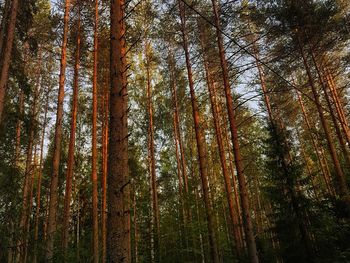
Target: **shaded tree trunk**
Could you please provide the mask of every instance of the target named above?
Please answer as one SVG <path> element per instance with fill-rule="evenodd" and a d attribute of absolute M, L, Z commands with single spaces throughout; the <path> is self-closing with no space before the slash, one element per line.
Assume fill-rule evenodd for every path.
<path fill-rule="evenodd" d="M 153 116 L 153 108 L 151 86 L 151 74 L 150 70 L 151 65 L 150 56 L 150 43 L 146 41 L 145 48 L 146 64 L 147 86 L 147 95 L 148 109 L 149 127 L 148 132 L 149 130 L 149 145 L 150 167 L 151 182 L 152 204 L 152 213 L 155 226 L 153 235 L 154 241 L 155 261 L 159 262 L 160 259 L 159 254 L 159 239 L 160 233 L 159 210 L 158 198 L 157 183 L 156 173 L 155 156 L 154 133 Z"/>
<path fill-rule="evenodd" d="M 39 53 L 39 57 L 37 77 L 33 97 L 33 103 L 31 111 L 28 140 L 28 144 L 26 161 L 24 179 L 22 200 L 22 213 L 20 223 L 20 231 L 22 231 L 21 245 L 20 250 L 20 255 L 19 259 L 22 261 L 25 261 L 27 251 L 27 247 L 28 227 L 30 214 L 32 190 L 33 178 L 34 173 L 33 156 L 33 151 L 35 144 L 35 132 L 37 127 L 36 123 L 37 107 L 37 101 L 40 83 L 41 57 L 40 50 Z"/>
<path fill-rule="evenodd" d="M 102 190 L 101 213 L 101 227 L 102 249 L 102 263 L 106 263 L 106 250 L 107 246 L 106 245 L 107 229 L 106 225 L 107 221 L 106 222 L 107 216 L 107 176 L 108 154 L 108 123 L 109 101 L 109 89 L 108 91 L 109 84 L 109 80 L 108 75 L 106 79 L 106 84 L 104 89 L 103 100 L 103 111 L 102 134 L 102 173 L 101 182 Z"/>
<path fill-rule="evenodd" d="M 12 50 L 14 37 L 15 35 L 15 28 L 17 19 L 18 7 L 19 0 L 13 0 L 12 2 L 7 31 L 6 38 L 6 43 L 3 43 L 6 45 L 3 53 L 4 55 L 2 62 L 1 72 L 0 79 L 0 123 L 1 123 L 3 116 L 4 100 L 5 98 L 8 79 L 9 73 L 9 69 L 11 61 Z"/>
<path fill-rule="evenodd" d="M 39 162 L 37 187 L 36 206 L 35 218 L 34 235 L 34 255 L 33 262 L 35 263 L 37 262 L 38 252 L 37 246 L 38 241 L 39 227 L 40 212 L 41 204 L 41 187 L 42 179 L 43 165 L 43 161 L 44 143 L 46 130 L 47 122 L 47 116 L 49 104 L 49 94 L 47 94 L 46 104 L 45 107 L 44 112 L 44 116 L 42 132 L 40 146 L 40 158 Z"/>
<path fill-rule="evenodd" d="M 5 0 L 2 16 L 2 18 L 0 28 L 0 56 L 4 55 L 3 54 L 4 38 L 5 33 L 7 24 L 7 22 L 10 10 L 10 0 Z M 0 69 L 2 66 L 2 62 L 0 62 Z"/>
<path fill-rule="evenodd" d="M 95 4 L 94 39 L 93 64 L 93 89 L 92 93 L 93 99 L 92 125 L 92 204 L 93 238 L 93 262 L 98 263 L 99 259 L 99 245 L 98 222 L 98 194 L 97 161 L 97 109 L 98 105 L 97 90 L 97 77 L 98 55 L 98 0 L 95 0 Z"/>

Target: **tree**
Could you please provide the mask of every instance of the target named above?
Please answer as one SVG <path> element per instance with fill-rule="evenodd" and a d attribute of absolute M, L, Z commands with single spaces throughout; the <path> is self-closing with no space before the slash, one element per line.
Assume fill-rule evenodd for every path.
<path fill-rule="evenodd" d="M 111 78 L 110 101 L 109 145 L 108 170 L 108 210 L 107 225 L 108 229 L 107 238 L 107 262 L 131 262 L 130 235 L 130 183 L 128 167 L 128 148 L 127 105 L 126 52 L 124 14 L 125 4 L 123 0 L 111 2 L 111 6 L 110 23 L 111 27 L 110 32 L 110 74 Z"/>

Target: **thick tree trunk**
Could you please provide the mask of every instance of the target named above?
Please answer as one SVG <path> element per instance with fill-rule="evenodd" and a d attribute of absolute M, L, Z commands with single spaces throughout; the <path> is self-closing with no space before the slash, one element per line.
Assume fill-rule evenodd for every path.
<path fill-rule="evenodd" d="M 297 38 L 301 55 L 303 60 L 304 66 L 308 77 L 308 81 L 312 91 L 314 98 L 316 106 L 320 119 L 326 138 L 330 154 L 332 158 L 336 174 L 337 182 L 338 180 L 339 193 L 341 197 L 348 197 L 348 188 L 346 182 L 345 176 L 341 167 L 331 135 L 329 127 L 324 115 L 323 109 L 320 102 L 319 95 L 316 88 L 306 57 L 305 53 L 302 46 L 300 42 L 300 37 L 297 31 Z"/>
<path fill-rule="evenodd" d="M 107 262 L 129 263 L 131 260 L 130 237 L 130 184 L 128 162 L 128 152 L 127 99 L 126 58 L 124 13 L 125 4 L 124 0 L 111 0 L 111 24 L 110 39 L 111 43 L 110 52 L 110 73 L 111 79 L 110 102 L 109 150 L 108 163 L 108 233 L 107 242 L 108 246 L 107 253 Z"/>
<path fill-rule="evenodd" d="M 153 237 L 154 237 L 155 251 L 155 259 L 158 263 L 160 259 L 159 256 L 159 243 L 160 229 L 158 195 L 156 176 L 155 153 L 154 136 L 153 113 L 153 109 L 151 85 L 150 52 L 150 47 L 151 49 L 150 43 L 147 42 L 145 48 L 146 64 L 147 86 L 148 115 L 149 119 L 149 146 L 151 177 L 152 204 L 153 218 L 155 225 Z"/>
<path fill-rule="evenodd" d="M 97 166 L 97 112 L 98 108 L 97 101 L 97 77 L 98 55 L 98 0 L 95 0 L 95 13 L 94 36 L 93 66 L 93 102 L 92 125 L 92 204 L 93 238 L 93 262 L 98 263 L 99 259 L 99 245 L 98 222 L 98 189 Z"/>
<path fill-rule="evenodd" d="M 6 43 L 3 43 L 6 45 L 3 53 L 4 55 L 2 62 L 1 72 L 0 79 L 0 125 L 3 117 L 4 100 L 5 98 L 8 79 L 9 73 L 9 69 L 11 61 L 12 50 L 14 37 L 15 35 L 15 29 L 17 18 L 18 8 L 18 4 L 19 0 L 13 0 L 12 2 L 11 11 L 8 24 Z"/>
<path fill-rule="evenodd" d="M 48 219 L 47 232 L 46 253 L 45 257 L 47 262 L 51 262 L 53 258 L 54 250 L 54 238 L 56 230 L 57 224 L 56 220 L 57 215 L 58 203 L 58 180 L 59 170 L 61 151 L 62 127 L 63 119 L 63 110 L 64 94 L 65 74 L 67 59 L 66 61 L 67 51 L 68 29 L 70 2 L 70 0 L 65 0 L 64 23 L 63 34 L 63 38 L 61 52 L 61 61 L 60 66 L 59 85 L 57 103 L 57 111 L 56 116 L 55 131 L 51 174 L 50 195 L 49 206 Z"/>
<path fill-rule="evenodd" d="M 72 182 L 74 171 L 75 140 L 76 136 L 77 115 L 78 107 L 79 85 L 79 79 L 80 57 L 81 34 L 80 23 L 80 11 L 79 9 L 77 24 L 77 32 L 76 43 L 75 56 L 74 69 L 73 90 L 71 110 L 70 130 L 70 134 L 68 150 L 68 160 L 66 176 L 66 181 L 64 201 L 64 210 L 63 215 L 62 234 L 61 241 L 65 260 L 69 241 L 69 230 L 70 212 L 70 208 L 72 189 Z"/>
<path fill-rule="evenodd" d="M 4 55 L 3 54 L 2 50 L 3 52 L 4 40 L 5 40 L 4 37 L 7 25 L 7 22 L 10 10 L 10 0 L 5 0 L 4 6 L 3 9 L 2 18 L 0 28 L 0 56 Z M 2 62 L 0 62 L 0 70 L 2 66 Z"/>
<path fill-rule="evenodd" d="M 193 118 L 197 145 L 200 173 L 202 183 L 202 187 L 204 200 L 206 211 L 208 227 L 210 247 L 211 252 L 212 262 L 216 263 L 219 262 L 219 257 L 217 243 L 215 224 L 213 215 L 212 206 L 210 198 L 208 180 L 208 169 L 206 148 L 205 144 L 206 144 L 204 136 L 203 129 L 201 126 L 201 119 L 199 111 L 197 99 L 195 94 L 189 50 L 188 49 L 188 42 L 186 26 L 185 11 L 185 7 L 183 2 L 179 0 L 179 8 L 180 12 L 181 26 L 183 45 L 184 50 L 186 59 L 186 64 L 191 97 Z"/>
<path fill-rule="evenodd" d="M 230 177 L 226 159 L 225 150 L 223 142 L 221 126 L 220 127 L 219 119 L 220 117 L 218 111 L 216 94 L 215 85 L 213 78 L 212 72 L 210 70 L 209 60 L 208 56 L 205 52 L 208 48 L 205 43 L 209 43 L 208 42 L 203 26 L 199 25 L 200 29 L 200 33 L 201 47 L 204 54 L 203 56 L 204 60 L 204 66 L 209 94 L 214 125 L 219 152 L 220 161 L 225 184 L 226 195 L 231 222 L 232 227 L 233 231 L 231 234 L 235 241 L 235 246 L 236 252 L 238 257 L 240 257 L 243 248 L 242 239 L 239 227 L 238 212 L 235 208 Z"/>
<path fill-rule="evenodd" d="M 221 32 L 221 27 L 219 17 L 217 1 L 216 0 L 212 0 L 213 7 L 215 19 L 215 23 L 217 30 L 217 36 L 220 59 L 223 77 L 224 86 L 226 101 L 227 108 L 229 119 L 232 141 L 237 174 L 239 185 L 240 190 L 243 219 L 243 223 L 247 245 L 249 254 L 250 262 L 255 263 L 259 262 L 257 250 L 254 236 L 253 229 L 252 221 L 250 213 L 248 192 L 245 178 L 243 172 L 243 162 L 241 156 L 239 143 L 237 126 L 236 124 L 233 106 L 233 101 L 231 91 L 231 87 L 229 81 L 228 69 L 224 51 L 223 38 Z"/>

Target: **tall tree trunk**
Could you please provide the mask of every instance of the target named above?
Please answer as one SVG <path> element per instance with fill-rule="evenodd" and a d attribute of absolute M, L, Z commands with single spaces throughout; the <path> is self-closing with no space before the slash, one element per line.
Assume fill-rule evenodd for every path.
<path fill-rule="evenodd" d="M 317 62 L 314 52 L 311 46 L 311 44 L 309 44 L 311 56 L 312 60 L 318 76 L 320 83 L 320 85 L 324 93 L 325 98 L 329 109 L 329 113 L 331 117 L 338 139 L 340 145 L 342 150 L 343 155 L 348 167 L 349 170 L 350 168 L 350 154 L 346 145 L 346 143 L 344 139 L 337 119 L 333 110 L 333 109 L 327 90 L 325 83 Z"/>
<path fill-rule="evenodd" d="M 307 127 L 313 146 L 314 149 L 322 172 L 325 185 L 329 193 L 329 194 L 333 194 L 333 190 L 330 184 L 330 175 L 325 166 L 325 164 L 320 152 L 319 146 L 316 139 L 314 138 L 308 116 L 305 109 L 300 93 L 297 90 L 297 95 L 299 104 L 303 114 L 304 121 Z"/>
<path fill-rule="evenodd" d="M 216 94 L 215 85 L 213 78 L 212 72 L 210 70 L 209 60 L 208 56 L 205 52 L 208 48 L 205 43 L 209 43 L 205 33 L 205 29 L 203 25 L 199 24 L 200 30 L 200 39 L 202 51 L 204 53 L 203 57 L 204 61 L 204 67 L 206 76 L 206 80 L 208 88 L 214 125 L 219 152 L 220 161 L 225 184 L 226 195 L 231 222 L 232 227 L 233 231 L 231 234 L 235 241 L 235 246 L 236 252 L 238 257 L 240 257 L 243 248 L 242 239 L 239 227 L 238 212 L 235 208 L 230 177 L 226 159 L 225 150 L 223 142 L 221 126 L 220 127 L 219 119 L 220 117 L 218 111 Z"/>
<path fill-rule="evenodd" d="M 22 123 L 24 104 L 24 93 L 23 89 L 20 89 L 19 99 L 18 106 L 18 114 L 16 126 L 16 133 L 15 152 L 15 165 L 18 169 L 19 162 L 20 160 L 21 144 L 21 133 Z"/>
<path fill-rule="evenodd" d="M 5 40 L 4 37 L 7 25 L 7 22 L 10 10 L 10 0 L 5 0 L 4 6 L 3 9 L 2 18 L 0 28 L 0 56 L 3 55 L 3 51 L 4 41 Z M 0 62 L 0 69 L 2 66 L 2 62 Z"/>
<path fill-rule="evenodd" d="M 7 85 L 12 52 L 13 42 L 15 34 L 15 29 L 17 18 L 18 8 L 18 4 L 19 0 L 13 0 L 12 3 L 11 10 L 7 32 L 6 45 L 4 52 L 4 55 L 2 63 L 0 79 L 0 125 L 3 117 L 4 100 L 5 98 Z"/>
<path fill-rule="evenodd" d="M 70 208 L 72 189 L 72 181 L 74 170 L 75 141 L 76 137 L 77 114 L 78 108 L 79 84 L 80 53 L 81 40 L 81 36 L 80 7 L 80 2 L 78 7 L 77 30 L 76 42 L 75 55 L 74 70 L 73 89 L 71 109 L 70 132 L 69 144 L 68 149 L 68 160 L 66 176 L 66 181 L 64 201 L 63 223 L 62 226 L 62 234 L 61 239 L 64 258 L 66 261 L 66 256 L 69 240 L 69 230 L 70 212 Z"/>
<path fill-rule="evenodd" d="M 35 217 L 34 238 L 34 257 L 33 262 L 35 263 L 37 262 L 38 252 L 37 246 L 38 241 L 39 225 L 40 214 L 41 202 L 41 183 L 42 181 L 43 163 L 44 143 L 46 130 L 47 122 L 47 117 L 49 102 L 49 94 L 47 94 L 46 103 L 44 111 L 44 116 L 42 132 L 40 146 L 40 154 L 38 177 L 37 186 L 36 207 Z"/>
<path fill-rule="evenodd" d="M 53 150 L 52 167 L 51 174 L 50 195 L 49 206 L 48 219 L 47 232 L 46 253 L 45 257 L 47 262 L 51 262 L 53 258 L 54 250 L 54 238 L 56 230 L 57 224 L 56 219 L 57 221 L 58 195 L 58 178 L 60 161 L 62 132 L 63 114 L 64 91 L 65 77 L 67 49 L 68 32 L 68 28 L 70 4 L 70 0 L 65 0 L 64 23 L 63 34 L 63 38 L 61 52 L 60 72 L 59 79 L 59 85 L 57 103 L 57 108 L 55 128 L 54 145 Z"/>
<path fill-rule="evenodd" d="M 221 32 L 221 26 L 219 18 L 218 5 L 216 0 L 212 0 L 213 10 L 214 10 L 215 22 L 217 34 L 217 40 L 223 77 L 224 86 L 226 101 L 227 108 L 229 119 L 232 141 L 236 166 L 237 175 L 239 184 L 243 217 L 243 222 L 245 234 L 248 250 L 250 261 L 255 263 L 259 262 L 257 250 L 254 236 L 253 229 L 252 221 L 250 213 L 248 192 L 245 178 L 243 172 L 243 162 L 241 156 L 239 143 L 238 138 L 238 132 L 236 123 L 235 118 L 233 106 L 233 102 L 229 80 L 228 70 L 227 63 L 225 56 L 225 52 L 223 42 L 223 38 Z"/>
<path fill-rule="evenodd" d="M 27 262 L 28 256 L 28 247 L 31 243 L 29 239 L 30 231 L 30 219 L 32 210 L 33 202 L 33 193 L 34 187 L 35 177 L 37 170 L 37 144 L 35 139 L 34 146 L 34 151 L 31 172 L 31 181 L 29 195 L 28 216 L 25 228 L 26 235 L 25 238 L 24 255 L 24 257 L 23 262 Z"/>
<path fill-rule="evenodd" d="M 126 54 L 124 10 L 125 6 L 124 0 L 113 0 L 111 3 L 111 22 L 110 39 L 111 43 L 110 52 L 110 71 L 111 79 L 110 102 L 109 148 L 108 165 L 108 230 L 107 244 L 108 242 L 107 259 L 108 262 L 122 262 L 129 263 L 131 260 L 130 237 L 130 184 L 128 162 L 128 149 L 127 104 Z"/>
<path fill-rule="evenodd" d="M 325 71 L 325 76 L 327 83 L 329 89 L 331 93 L 332 99 L 335 105 L 339 121 L 341 122 L 341 124 L 345 137 L 349 147 L 350 147 L 350 131 L 348 123 L 345 112 L 344 111 L 344 107 L 341 102 L 338 94 L 336 85 L 335 85 L 333 77 L 331 73 L 327 67 L 326 67 L 324 71 Z"/>
<path fill-rule="evenodd" d="M 94 36 L 93 66 L 93 102 L 92 125 L 92 204 L 93 238 L 93 262 L 98 263 L 99 259 L 99 246 L 98 223 L 98 194 L 97 161 L 97 109 L 98 105 L 97 104 L 97 77 L 98 55 L 98 0 L 95 0 L 95 13 Z"/>
<path fill-rule="evenodd" d="M 316 106 L 326 138 L 330 154 L 332 158 L 335 170 L 338 183 L 339 191 L 340 196 L 343 198 L 348 196 L 348 188 L 346 183 L 345 176 L 341 167 L 331 135 L 329 127 L 324 115 L 323 109 L 320 102 L 319 95 L 317 91 L 311 71 L 308 64 L 306 56 L 300 41 L 300 36 L 298 32 L 296 32 L 297 41 L 299 45 L 300 53 L 302 57 L 305 69 L 308 77 L 308 81 L 312 91 L 314 98 Z"/>
<path fill-rule="evenodd" d="M 208 170 L 206 146 L 204 145 L 206 144 L 204 135 L 203 130 L 201 126 L 201 119 L 199 111 L 197 99 L 195 94 L 189 50 L 188 49 L 188 40 L 186 27 L 185 8 L 183 1 L 179 1 L 179 8 L 180 12 L 181 26 L 183 46 L 185 54 L 187 71 L 191 97 L 193 118 L 197 145 L 200 173 L 202 183 L 202 187 L 204 200 L 206 211 L 210 246 L 212 262 L 216 263 L 219 262 L 219 258 L 215 225 L 209 191 L 208 176 Z"/>
<path fill-rule="evenodd" d="M 33 162 L 33 151 L 35 139 L 36 122 L 37 106 L 37 101 L 40 83 L 41 57 L 40 50 L 39 53 L 39 57 L 37 77 L 33 97 L 33 105 L 32 105 L 30 122 L 28 140 L 27 156 L 26 161 L 24 180 L 23 191 L 22 199 L 23 197 L 22 208 L 22 213 L 20 223 L 20 229 L 22 232 L 22 240 L 20 252 L 20 260 L 24 262 L 25 258 L 27 249 L 27 234 L 28 236 L 27 226 L 29 219 L 30 213 L 29 209 L 31 205 L 31 199 L 30 199 L 33 180 L 34 167 Z"/>
<path fill-rule="evenodd" d="M 134 200 L 133 205 L 134 211 L 133 215 L 134 231 L 134 262 L 137 263 L 139 262 L 138 257 L 138 227 L 137 218 L 138 220 L 137 213 L 136 195 L 136 191 L 134 191 Z"/>
<path fill-rule="evenodd" d="M 160 230 L 159 213 L 158 194 L 156 178 L 155 152 L 154 137 L 153 112 L 152 94 L 151 87 L 151 74 L 150 70 L 151 65 L 150 56 L 151 47 L 149 42 L 146 42 L 145 47 L 146 64 L 147 86 L 147 93 L 149 125 L 149 142 L 150 158 L 151 180 L 152 202 L 153 215 L 153 219 L 155 224 L 154 235 L 153 233 L 154 238 L 155 250 L 155 259 L 158 263 L 160 259 L 159 254 L 159 242 Z"/>
<path fill-rule="evenodd" d="M 106 79 L 106 84 L 104 89 L 103 104 L 103 111 L 102 144 L 102 174 L 101 183 L 102 187 L 101 222 L 101 227 L 102 249 L 102 263 L 106 263 L 106 244 L 107 230 L 106 226 L 107 212 L 107 181 L 108 147 L 108 123 L 109 101 L 109 89 L 108 91 L 109 83 L 108 75 Z"/>

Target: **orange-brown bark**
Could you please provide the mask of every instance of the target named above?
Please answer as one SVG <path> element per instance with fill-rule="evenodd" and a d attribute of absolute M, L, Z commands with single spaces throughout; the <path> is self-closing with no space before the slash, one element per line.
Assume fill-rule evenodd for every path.
<path fill-rule="evenodd" d="M 66 183 L 64 201 L 63 221 L 62 228 L 62 234 L 61 239 L 64 255 L 66 255 L 66 251 L 68 247 L 69 239 L 69 230 L 70 212 L 70 208 L 72 189 L 72 182 L 74 171 L 75 140 L 76 136 L 77 117 L 78 107 L 79 83 L 80 54 L 81 39 L 80 32 L 80 9 L 79 11 L 77 23 L 77 31 L 75 53 L 74 71 L 73 88 L 72 102 L 71 109 L 70 130 L 70 134 L 68 150 L 68 161 L 66 175 Z"/>
<path fill-rule="evenodd" d="M 198 106 L 198 102 L 195 94 L 192 69 L 188 45 L 188 39 L 186 27 L 185 8 L 183 1 L 179 1 L 179 6 L 181 23 L 181 27 L 183 46 L 185 54 L 189 88 L 190 88 L 191 99 L 195 133 L 196 138 L 198 155 L 200 174 L 201 178 L 203 195 L 206 211 L 207 220 L 209 236 L 209 240 L 211 253 L 211 260 L 215 263 L 219 262 L 218 248 L 217 241 L 215 224 L 210 197 L 209 189 L 208 176 L 208 165 L 206 157 L 207 155 L 206 148 L 206 144 L 204 136 L 203 129 L 201 125 L 202 122 Z"/>
<path fill-rule="evenodd" d="M 108 165 L 108 217 L 107 258 L 107 262 L 123 262 L 127 263 L 131 262 L 130 233 L 130 184 L 128 162 L 128 150 L 127 103 L 126 54 L 124 10 L 125 4 L 125 0 L 113 0 L 111 3 L 111 12 L 110 16 L 111 20 L 110 41 L 111 41 L 110 52 L 110 75 L 111 79 L 110 102 L 109 146 Z"/>
<path fill-rule="evenodd" d="M 70 5 L 70 0 L 65 0 L 64 11 L 64 19 L 63 38 L 61 52 L 60 72 L 59 79 L 59 85 L 57 101 L 57 107 L 55 129 L 52 163 L 51 174 L 50 194 L 48 215 L 47 232 L 46 252 L 45 257 L 47 262 L 51 262 L 53 258 L 54 250 L 54 236 L 56 232 L 57 223 L 56 221 L 57 217 L 58 199 L 58 180 L 60 160 L 61 150 L 62 131 L 63 113 L 64 92 L 65 77 L 65 73 L 67 61 L 67 51 L 68 29 L 68 25 Z"/>
<path fill-rule="evenodd" d="M 233 105 L 233 101 L 231 91 L 231 87 L 229 81 L 229 77 L 227 63 L 224 50 L 223 39 L 221 32 L 221 26 L 219 18 L 218 5 L 216 0 L 212 0 L 213 9 L 214 11 L 215 23 L 217 31 L 217 40 L 220 58 L 226 101 L 227 110 L 228 114 L 230 127 L 232 143 L 236 167 L 237 175 L 240 191 L 243 223 L 246 240 L 250 262 L 255 263 L 259 262 L 258 256 L 253 229 L 252 221 L 250 213 L 248 191 L 246 184 L 246 180 L 243 173 L 243 163 L 240 150 L 237 127 L 235 117 Z"/>

